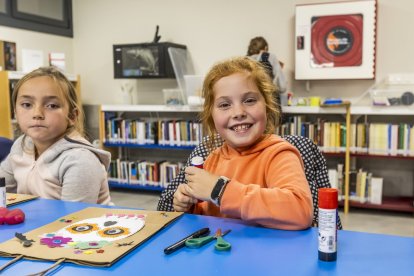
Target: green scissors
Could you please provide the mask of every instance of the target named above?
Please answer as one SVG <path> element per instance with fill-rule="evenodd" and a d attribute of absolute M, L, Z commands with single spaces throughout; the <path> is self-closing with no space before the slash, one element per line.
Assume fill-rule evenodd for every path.
<path fill-rule="evenodd" d="M 225 241 L 222 237 L 229 233 L 231 230 L 229 229 L 222 233 L 220 228 L 219 227 L 214 235 L 204 236 L 206 237 L 194 238 L 188 239 L 185 243 L 186 246 L 190 248 L 198 248 L 206 244 L 215 239 L 216 239 L 215 249 L 219 251 L 223 251 L 230 250 L 231 246 L 231 244 Z"/>

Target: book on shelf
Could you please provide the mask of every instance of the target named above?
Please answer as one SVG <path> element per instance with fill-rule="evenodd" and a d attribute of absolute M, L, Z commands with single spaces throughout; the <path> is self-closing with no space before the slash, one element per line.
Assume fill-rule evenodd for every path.
<path fill-rule="evenodd" d="M 49 64 L 50 66 L 54 66 L 58 68 L 63 72 L 65 72 L 66 68 L 65 59 L 65 53 L 61 53 L 54 52 L 50 53 L 49 52 L 48 58 L 49 56 Z"/>
<path fill-rule="evenodd" d="M 360 183 L 358 197 L 359 195 L 359 202 L 364 203 L 366 202 L 366 196 L 365 192 L 367 185 L 367 177 L 368 173 L 365 171 L 361 171 L 359 183 Z"/>
<path fill-rule="evenodd" d="M 357 134 L 356 136 L 357 130 L 356 125 L 355 123 L 351 123 L 350 128 L 350 142 L 349 149 L 350 147 L 350 152 L 357 152 Z"/>
<path fill-rule="evenodd" d="M 370 194 L 369 198 L 370 203 L 375 204 L 382 204 L 382 200 L 383 184 L 383 178 L 379 177 L 372 177 L 371 180 Z"/>
<path fill-rule="evenodd" d="M 344 198 L 344 193 L 345 195 L 344 188 L 344 165 L 340 163 L 338 163 L 337 166 L 337 174 L 338 180 L 337 178 L 338 196 L 338 200 L 343 200 Z"/>
<path fill-rule="evenodd" d="M 362 168 L 357 171 L 350 171 L 349 190 L 349 200 L 350 200 L 362 203 L 382 204 L 382 186 L 383 178 L 377 177 L 373 177 L 371 172 L 364 171 Z M 336 169 L 329 169 L 328 174 L 329 180 L 332 188 L 338 188 L 338 200 L 344 200 L 344 185 L 343 164 L 338 164 Z"/>
<path fill-rule="evenodd" d="M 106 119 L 105 126 L 105 130 L 104 143 L 115 143 L 122 144 L 124 143 L 140 145 L 150 145 L 173 146 L 195 146 L 199 144 L 203 136 L 202 128 L 200 123 L 192 120 L 173 120 L 165 119 L 155 120 L 151 118 L 126 119 L 118 117 L 111 117 Z"/>
<path fill-rule="evenodd" d="M 140 160 L 133 161 L 116 159 L 111 161 L 110 169 L 108 173 L 108 179 L 111 181 L 127 185 L 140 185 L 166 187 L 175 178 L 179 171 L 184 165 L 183 163 L 179 162 L 156 161 Z"/>
<path fill-rule="evenodd" d="M 353 200 L 354 201 L 359 199 L 358 195 L 357 194 L 357 189 L 359 185 L 358 174 L 358 172 L 356 171 L 350 171 L 349 174 L 349 200 Z"/>
<path fill-rule="evenodd" d="M 365 188 L 363 192 L 363 198 L 360 199 L 361 203 L 371 202 L 370 201 L 370 193 L 372 177 L 372 173 L 368 172 L 366 176 Z"/>
<path fill-rule="evenodd" d="M 318 117 L 314 122 L 306 121 L 303 115 L 298 116 L 294 116 L 279 127 L 278 134 L 283 135 L 299 135 L 307 137 L 313 141 L 320 147 L 321 151 L 334 153 L 345 152 L 347 131 L 350 132 L 350 138 L 349 145 L 351 153 L 367 154 L 374 155 L 409 156 L 414 156 L 414 125 L 407 123 L 392 124 L 390 123 L 371 123 L 367 122 L 359 123 L 351 123 L 348 130 L 344 122 L 334 121 L 327 121 Z"/>
<path fill-rule="evenodd" d="M 331 185 L 332 188 L 334 188 L 338 189 L 338 171 L 335 169 L 328 169 L 328 175 L 329 181 Z"/>

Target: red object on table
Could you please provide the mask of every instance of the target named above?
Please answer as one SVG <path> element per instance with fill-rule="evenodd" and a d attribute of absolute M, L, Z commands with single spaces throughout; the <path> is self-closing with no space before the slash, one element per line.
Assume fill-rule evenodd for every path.
<path fill-rule="evenodd" d="M 10 225 L 22 223 L 25 219 L 25 213 L 20 209 L 14 209 L 10 210 L 4 207 L 1 207 L 0 210 L 0 224 L 4 224 L 5 223 Z"/>

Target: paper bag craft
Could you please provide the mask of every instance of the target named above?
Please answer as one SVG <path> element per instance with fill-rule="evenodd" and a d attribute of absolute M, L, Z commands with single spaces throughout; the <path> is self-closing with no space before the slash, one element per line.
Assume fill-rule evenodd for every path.
<path fill-rule="evenodd" d="M 123 209 L 114 209 L 91 207 L 68 215 L 44 226 L 23 234 L 16 233 L 16 237 L 0 244 L 0 256 L 7 257 L 21 258 L 56 261 L 57 263 L 68 262 L 90 266 L 110 266 L 129 252 L 148 239 L 165 226 L 183 214 L 179 212 L 165 212 Z"/>
<path fill-rule="evenodd" d="M 20 203 L 32 200 L 37 198 L 39 197 L 34 195 L 20 194 L 10 193 L 6 193 L 6 205 L 9 206 L 15 205 Z"/>

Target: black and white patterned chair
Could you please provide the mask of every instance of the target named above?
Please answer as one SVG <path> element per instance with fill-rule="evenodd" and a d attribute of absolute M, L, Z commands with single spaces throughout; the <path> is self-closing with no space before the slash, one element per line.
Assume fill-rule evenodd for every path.
<path fill-rule="evenodd" d="M 313 223 L 314 227 L 318 225 L 318 188 L 329 188 L 331 187 L 328 176 L 326 161 L 319 149 L 317 145 L 313 143 L 310 139 L 302 136 L 286 135 L 281 137 L 289 142 L 299 150 L 303 160 L 305 170 L 305 174 L 311 190 L 313 201 L 314 212 Z M 157 209 L 161 211 L 173 211 L 173 196 L 177 188 L 180 183 L 185 183 L 185 178 L 184 167 L 178 175 L 161 194 Z M 195 156 L 200 156 L 206 159 L 209 153 L 209 152 L 204 143 L 207 138 L 204 138 L 203 142 L 198 145 L 191 153 L 187 161 L 186 166 L 190 166 L 190 160 Z M 337 229 L 342 229 L 340 218 L 338 217 Z M 215 143 L 218 147 L 222 144 L 221 140 L 217 139 Z"/>

